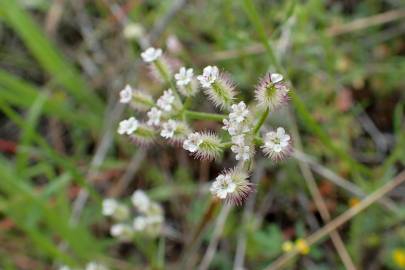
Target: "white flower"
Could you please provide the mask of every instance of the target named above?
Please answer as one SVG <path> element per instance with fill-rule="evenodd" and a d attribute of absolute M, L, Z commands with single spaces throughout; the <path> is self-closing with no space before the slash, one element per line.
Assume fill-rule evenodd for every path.
<path fill-rule="evenodd" d="M 248 175 L 245 171 L 240 168 L 232 168 L 234 169 L 227 170 L 218 176 L 211 186 L 210 190 L 212 194 L 216 197 L 221 199 L 226 200 L 226 202 L 238 205 L 242 204 L 244 200 L 248 197 L 250 193 L 254 191 L 254 185 L 248 181 Z"/>
<path fill-rule="evenodd" d="M 58 269 L 61 270 L 71 270 L 71 268 L 67 266 L 62 266 Z"/>
<path fill-rule="evenodd" d="M 163 110 L 169 112 L 171 111 L 173 106 L 172 106 L 175 99 L 175 97 L 172 90 L 171 89 L 167 89 L 169 90 L 164 91 L 163 95 L 157 100 L 157 106 Z"/>
<path fill-rule="evenodd" d="M 132 236 L 133 231 L 131 227 L 132 226 L 130 226 L 126 224 L 114 224 L 110 229 L 110 234 L 114 237 L 118 238 L 122 240 L 130 240 Z"/>
<path fill-rule="evenodd" d="M 233 144 L 240 145 L 244 145 L 245 143 L 245 136 L 244 134 L 240 134 L 240 135 L 231 136 L 233 137 L 231 139 Z"/>
<path fill-rule="evenodd" d="M 158 126 L 160 124 L 160 120 L 162 112 L 162 111 L 154 107 L 147 113 L 148 118 L 147 125 L 154 126 L 152 125 Z"/>
<path fill-rule="evenodd" d="M 133 90 L 131 86 L 130 85 L 126 85 L 124 89 L 120 91 L 120 103 L 128 103 L 130 102 L 132 98 Z"/>
<path fill-rule="evenodd" d="M 184 86 L 188 85 L 191 81 L 193 76 L 193 70 L 192 68 L 186 69 L 185 67 L 181 67 L 178 73 L 174 75 L 176 82 L 178 86 Z"/>
<path fill-rule="evenodd" d="M 102 214 L 106 216 L 112 216 L 115 212 L 118 207 L 118 202 L 114 199 L 108 198 L 110 199 L 104 199 L 102 203 Z"/>
<path fill-rule="evenodd" d="M 237 104 L 232 105 L 231 108 L 231 113 L 229 114 L 229 118 L 239 123 L 243 121 L 248 116 L 249 112 L 249 111 L 246 106 L 246 104 L 242 101 Z"/>
<path fill-rule="evenodd" d="M 203 142 L 201 135 L 197 132 L 195 132 L 190 134 L 189 134 L 187 138 L 183 143 L 183 148 L 188 151 L 193 153 L 197 151 L 198 150 L 198 146 Z"/>
<path fill-rule="evenodd" d="M 291 149 L 291 139 L 290 135 L 286 134 L 284 128 L 280 127 L 278 127 L 276 132 L 273 131 L 266 133 L 264 140 L 264 145 L 262 146 L 263 150 L 269 157 L 278 160 L 276 159 L 281 159 L 283 158 L 290 153 Z"/>
<path fill-rule="evenodd" d="M 211 193 L 221 199 L 225 199 L 227 197 L 228 193 L 230 193 L 234 192 L 236 188 L 236 184 L 233 182 L 232 177 L 228 174 L 220 174 L 212 184 L 212 185 L 210 189 Z"/>
<path fill-rule="evenodd" d="M 139 216 L 135 218 L 133 222 L 133 229 L 136 231 L 141 231 L 145 230 L 148 225 L 148 221 L 146 217 L 142 216 Z"/>
<path fill-rule="evenodd" d="M 119 123 L 119 127 L 117 131 L 120 135 L 125 134 L 129 135 L 133 133 L 138 127 L 139 126 L 139 122 L 133 117 L 128 118 L 130 119 L 123 120 Z"/>
<path fill-rule="evenodd" d="M 141 38 L 144 34 L 144 29 L 141 24 L 137 23 L 128 23 L 130 24 L 126 25 L 123 31 L 123 34 L 126 39 L 136 39 Z"/>
<path fill-rule="evenodd" d="M 223 127 L 224 130 L 227 130 L 230 135 L 233 136 L 239 135 L 250 131 L 250 130 L 249 126 L 242 122 L 240 123 L 237 122 L 232 119 L 224 119 L 223 122 L 224 126 Z"/>
<path fill-rule="evenodd" d="M 145 50 L 145 51 L 141 53 L 141 58 L 142 56 L 143 61 L 148 62 L 152 62 L 158 59 L 162 54 L 162 50 L 160 49 L 156 49 L 152 47 L 149 48 Z"/>
<path fill-rule="evenodd" d="M 288 102 L 289 98 L 289 89 L 286 84 L 283 80 L 283 75 L 276 73 L 268 73 L 261 79 L 259 83 L 255 88 L 255 97 L 260 107 L 266 107 L 270 109 L 270 110 L 274 110 L 279 108 Z"/>
<path fill-rule="evenodd" d="M 234 146 L 233 144 L 231 148 L 232 152 L 236 153 L 235 159 L 237 160 L 241 160 L 245 161 L 250 159 L 251 152 L 250 150 L 250 146 L 249 146 L 242 144 L 235 144 Z"/>
<path fill-rule="evenodd" d="M 149 198 L 144 191 L 140 190 L 136 190 L 131 197 L 131 200 L 135 208 L 139 211 L 143 213 L 146 213 L 150 207 L 150 205 L 151 203 Z"/>
<path fill-rule="evenodd" d="M 102 203 L 102 214 L 106 216 L 110 216 L 114 218 L 115 220 L 119 220 L 121 221 L 126 219 L 129 215 L 129 210 L 127 206 L 119 203 L 114 199 L 108 198 L 110 199 L 104 199 Z"/>
<path fill-rule="evenodd" d="M 167 139 L 173 138 L 175 132 L 177 128 L 178 124 L 176 121 L 170 119 L 168 122 L 163 123 L 162 128 L 160 135 L 163 137 Z"/>
<path fill-rule="evenodd" d="M 271 77 L 271 82 L 273 83 L 277 83 L 283 80 L 283 76 L 280 74 L 276 73 L 272 73 L 270 79 Z"/>
<path fill-rule="evenodd" d="M 108 270 L 108 268 L 103 265 L 99 263 L 93 262 L 91 262 L 87 264 L 85 270 Z"/>
<path fill-rule="evenodd" d="M 215 66 L 208 66 L 204 68 L 203 73 L 202 75 L 197 76 L 197 78 L 202 86 L 202 87 L 207 88 L 211 87 L 211 84 L 215 82 L 219 76 L 219 71 L 217 67 Z"/>

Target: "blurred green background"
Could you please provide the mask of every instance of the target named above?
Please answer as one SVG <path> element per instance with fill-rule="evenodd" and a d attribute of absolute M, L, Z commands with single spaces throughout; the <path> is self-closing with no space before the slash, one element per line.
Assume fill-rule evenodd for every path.
<path fill-rule="evenodd" d="M 225 165 L 230 166 L 230 159 L 212 163 L 193 160 L 182 150 L 162 144 L 147 149 L 138 147 L 116 133 L 117 121 L 133 113 L 117 105 L 118 93 L 127 83 L 157 94 L 163 89 L 151 78 L 139 55 L 146 41 L 161 48 L 174 60 L 195 68 L 196 75 L 207 65 L 216 65 L 230 73 L 245 101 L 253 99 L 253 87 L 266 72 L 284 69 L 294 86 L 291 107 L 293 119 L 283 112 L 272 115 L 269 125 L 283 125 L 299 134 L 304 152 L 311 157 L 316 165 L 346 179 L 367 195 L 391 179 L 405 167 L 405 134 L 404 113 L 405 89 L 405 2 L 400 0 L 307 0 L 254 1 L 152 0 L 0 0 L 0 269 L 56 269 L 60 264 L 81 265 L 93 260 L 101 261 L 113 269 L 175 269 L 187 250 L 187 241 L 202 218 L 209 201 L 206 185 Z M 245 269 L 262 269 L 282 253 L 282 242 L 307 236 L 324 225 L 316 208 L 296 158 L 277 164 L 264 160 L 257 160 L 260 181 L 253 205 L 246 212 L 244 207 L 234 208 L 229 215 L 209 269 L 234 269 L 234 259 L 242 237 L 245 244 Z M 388 211 L 379 204 L 375 204 L 343 226 L 339 233 L 357 269 L 405 269 L 404 185 L 389 194 L 396 211 Z M 101 198 L 112 196 L 125 200 L 137 188 L 143 189 L 164 207 L 166 224 L 173 230 L 175 237 L 139 238 L 133 243 L 120 243 L 109 235 L 109 223 L 100 213 Z M 309 254 L 293 260 L 285 267 L 291 269 L 345 269 L 330 239 L 312 246 Z M 336 217 L 357 203 L 356 194 L 334 184 L 329 176 L 315 171 L 315 177 L 321 194 L 332 217 Z M 198 262 L 203 256 L 212 236 L 211 219 L 201 243 L 190 255 Z M 192 106 L 201 111 L 215 110 L 201 94 Z M 86 205 L 74 205 L 81 191 L 89 196 Z M 194 125 L 207 129 L 221 128 L 208 121 L 200 121 Z"/>

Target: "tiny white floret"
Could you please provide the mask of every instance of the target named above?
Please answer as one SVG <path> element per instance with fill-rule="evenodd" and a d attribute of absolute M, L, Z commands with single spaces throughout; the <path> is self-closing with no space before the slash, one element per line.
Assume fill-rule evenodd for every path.
<path fill-rule="evenodd" d="M 148 118 L 147 125 L 154 126 L 158 126 L 160 124 L 160 120 L 162 113 L 163 112 L 155 107 L 154 107 L 149 111 L 147 113 Z"/>
<path fill-rule="evenodd" d="M 175 121 L 171 119 L 170 120 L 164 123 L 163 122 L 162 129 L 160 135 L 163 137 L 167 139 L 173 138 L 175 132 L 178 126 L 178 123 Z"/>
<path fill-rule="evenodd" d="M 158 49 L 151 47 L 145 50 L 145 51 L 141 53 L 141 58 L 142 56 L 143 61 L 148 62 L 146 63 L 152 62 L 156 60 L 162 55 L 162 50 L 160 49 Z"/>
<path fill-rule="evenodd" d="M 130 85 L 126 85 L 124 89 L 120 91 L 120 103 L 128 103 L 130 102 L 132 98 L 133 90 L 131 86 Z"/>
<path fill-rule="evenodd" d="M 130 117 L 129 119 L 123 120 L 119 123 L 119 126 L 117 132 L 122 135 L 125 134 L 129 135 L 133 133 L 138 128 L 139 124 L 139 123 L 134 117 Z"/>
<path fill-rule="evenodd" d="M 181 67 L 178 73 L 174 75 L 176 82 L 178 86 L 184 86 L 188 85 L 191 81 L 193 76 L 193 70 L 192 68 L 186 69 L 185 67 Z"/>
<path fill-rule="evenodd" d="M 197 78 L 202 86 L 202 87 L 207 88 L 211 87 L 212 83 L 213 83 L 217 80 L 219 76 L 219 72 L 218 67 L 214 66 L 208 66 L 203 69 L 203 74 L 198 76 L 197 77 Z"/>

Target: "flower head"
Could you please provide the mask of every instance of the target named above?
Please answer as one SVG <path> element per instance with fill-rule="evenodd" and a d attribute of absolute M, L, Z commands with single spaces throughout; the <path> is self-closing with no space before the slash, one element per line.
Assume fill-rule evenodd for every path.
<path fill-rule="evenodd" d="M 303 255 L 306 255 L 310 252 L 310 248 L 306 240 L 300 238 L 295 241 L 295 247 L 298 251 L 299 253 Z"/>
<path fill-rule="evenodd" d="M 126 85 L 124 89 L 120 91 L 120 103 L 129 103 L 131 101 L 132 97 L 132 95 L 133 91 L 131 86 L 130 85 Z"/>
<path fill-rule="evenodd" d="M 205 72 L 210 66 L 204 69 L 204 74 L 197 77 L 199 79 L 200 83 L 204 89 L 205 94 L 207 95 L 209 99 L 213 102 L 215 106 L 222 108 L 227 108 L 231 105 L 235 95 L 235 91 L 234 90 L 235 86 L 226 74 L 222 73 L 218 74 L 218 67 L 211 67 L 210 72 L 211 73 Z M 205 73 L 212 74 L 204 76 Z"/>
<path fill-rule="evenodd" d="M 230 175 L 226 174 L 220 174 L 212 184 L 210 191 L 219 198 L 221 199 L 225 199 L 227 197 L 228 193 L 232 193 L 236 190 L 236 185 L 233 181 Z"/>
<path fill-rule="evenodd" d="M 240 135 L 246 133 L 250 131 L 250 128 L 248 124 L 243 122 L 237 122 L 231 119 L 224 119 L 223 122 L 224 126 L 222 127 L 223 129 L 228 131 L 228 133 L 232 136 Z"/>
<path fill-rule="evenodd" d="M 274 160 L 279 160 L 283 159 L 289 155 L 289 153 L 290 155 L 292 150 L 291 143 L 291 139 L 290 135 L 286 134 L 284 128 L 280 127 L 278 127 L 276 132 L 274 131 L 267 132 L 264 138 L 264 145 L 260 147 L 262 148 L 264 153 L 269 157 Z"/>
<path fill-rule="evenodd" d="M 171 119 L 164 123 L 163 122 L 162 129 L 160 135 L 165 138 L 168 139 L 170 139 L 174 137 L 175 132 L 178 125 L 178 122 L 174 120 Z"/>
<path fill-rule="evenodd" d="M 252 155 L 252 151 L 251 146 L 250 146 L 243 144 L 236 144 L 231 146 L 231 150 L 236 154 L 235 159 L 238 160 L 246 161 L 250 159 Z"/>
<path fill-rule="evenodd" d="M 142 60 L 149 63 L 150 62 L 152 62 L 158 59 L 162 54 L 162 50 L 160 49 L 156 49 L 152 47 L 149 48 L 145 50 L 145 51 L 141 53 Z"/>
<path fill-rule="evenodd" d="M 157 106 L 161 108 L 163 110 L 167 112 L 169 112 L 172 110 L 174 101 L 175 101 L 175 97 L 172 90 L 171 89 L 167 89 L 169 90 L 164 91 L 163 95 L 157 100 Z"/>
<path fill-rule="evenodd" d="M 176 80 L 176 84 L 181 87 L 181 86 L 185 86 L 187 85 L 191 82 L 193 75 L 193 70 L 192 68 L 186 69 L 185 67 L 181 67 L 178 73 L 174 75 L 174 76 Z"/>
<path fill-rule="evenodd" d="M 201 136 L 198 132 L 194 132 L 194 133 L 189 134 L 186 139 L 183 143 L 183 147 L 186 151 L 187 150 L 192 153 L 196 152 L 199 148 L 199 146 L 203 141 Z"/>
<path fill-rule="evenodd" d="M 138 127 L 139 126 L 139 122 L 133 117 L 130 117 L 129 119 L 123 120 L 119 123 L 119 127 L 117 131 L 118 133 L 122 135 L 125 134 L 129 135 L 133 133 Z"/>
<path fill-rule="evenodd" d="M 256 87 L 255 94 L 256 99 L 261 107 L 268 107 L 269 109 L 274 110 L 280 107 L 287 102 L 289 98 L 288 94 L 289 90 L 285 83 L 281 74 L 275 73 L 269 73 L 262 79 Z"/>
<path fill-rule="evenodd" d="M 144 213 L 148 212 L 149 208 L 150 208 L 151 202 L 149 198 L 144 191 L 140 190 L 136 190 L 131 197 L 131 199 L 132 203 L 137 210 L 142 213 Z"/>
<path fill-rule="evenodd" d="M 283 243 L 282 246 L 282 250 L 285 252 L 289 252 L 293 250 L 294 248 L 294 243 L 290 241 L 287 241 Z"/>
<path fill-rule="evenodd" d="M 125 220 L 129 215 L 129 210 L 125 205 L 118 203 L 115 199 L 109 198 L 102 201 L 102 214 L 106 216 L 110 216 L 119 221 Z"/>
<path fill-rule="evenodd" d="M 231 107 L 231 113 L 229 114 L 229 118 L 234 121 L 238 123 L 240 123 L 245 120 L 249 113 L 249 111 L 247 108 L 246 104 L 242 101 L 237 104 L 233 104 Z"/>
<path fill-rule="evenodd" d="M 392 255 L 393 260 L 396 265 L 401 269 L 405 268 L 405 249 L 403 248 L 397 248 L 393 250 Z"/>
<path fill-rule="evenodd" d="M 203 69 L 203 74 L 198 76 L 197 77 L 198 82 L 199 81 L 203 88 L 210 88 L 212 84 L 216 81 L 219 76 L 219 72 L 218 67 L 214 66 L 208 66 Z"/>
<path fill-rule="evenodd" d="M 162 111 L 158 109 L 155 107 L 154 107 L 149 111 L 147 113 L 148 118 L 147 125 L 152 126 L 159 126 L 160 122 L 161 114 L 162 116 Z"/>
<path fill-rule="evenodd" d="M 219 175 L 216 179 L 212 184 L 210 190 L 212 194 L 216 197 L 226 201 L 226 202 L 231 203 L 238 205 L 242 204 L 242 203 L 254 189 L 252 183 L 248 181 L 248 174 L 240 169 L 238 168 L 234 168 Z"/>
<path fill-rule="evenodd" d="M 133 231 L 132 227 L 126 224 L 114 224 L 110 229 L 110 233 L 112 236 L 124 241 L 130 241 L 133 235 Z"/>

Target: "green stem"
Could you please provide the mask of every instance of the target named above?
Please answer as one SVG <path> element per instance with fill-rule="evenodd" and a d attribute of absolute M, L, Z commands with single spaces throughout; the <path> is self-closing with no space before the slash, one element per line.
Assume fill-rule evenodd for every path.
<path fill-rule="evenodd" d="M 255 127 L 253 131 L 253 134 L 256 135 L 260 129 L 262 125 L 263 125 L 269 114 L 269 108 L 266 108 L 266 109 L 261 116 Z"/>
<path fill-rule="evenodd" d="M 221 121 L 227 117 L 226 115 L 217 114 L 211 113 L 200 112 L 185 110 L 187 111 L 184 111 L 185 116 L 190 119 L 209 120 L 217 121 Z"/>
<path fill-rule="evenodd" d="M 163 63 L 159 60 L 157 60 L 153 62 L 156 68 L 167 84 L 169 85 L 177 99 L 182 105 L 182 101 L 180 95 L 179 95 L 175 84 L 171 78 L 170 75 L 167 70 L 163 65 Z"/>

